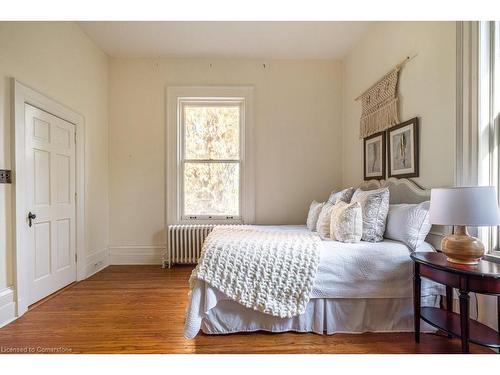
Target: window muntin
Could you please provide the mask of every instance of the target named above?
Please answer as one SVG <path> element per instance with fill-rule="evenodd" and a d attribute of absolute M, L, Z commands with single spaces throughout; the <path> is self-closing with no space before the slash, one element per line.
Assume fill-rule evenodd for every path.
<path fill-rule="evenodd" d="M 237 220 L 241 218 L 242 177 L 243 158 L 242 145 L 243 113 L 244 100 L 240 98 L 230 99 L 215 99 L 205 98 L 201 100 L 179 100 L 180 156 L 179 170 L 180 192 L 179 196 L 181 215 L 182 220 Z"/>

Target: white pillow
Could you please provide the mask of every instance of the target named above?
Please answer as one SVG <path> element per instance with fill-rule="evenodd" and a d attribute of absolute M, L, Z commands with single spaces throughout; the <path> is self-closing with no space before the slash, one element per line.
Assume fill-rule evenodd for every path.
<path fill-rule="evenodd" d="M 325 202 L 322 208 L 317 221 L 316 229 L 321 238 L 325 239 L 330 237 L 330 233 L 331 213 L 334 206 L 331 202 Z"/>
<path fill-rule="evenodd" d="M 386 229 L 384 236 L 390 239 L 400 241 L 406 244 L 411 250 L 415 251 L 425 240 L 431 228 L 431 225 L 429 221 L 429 212 L 430 202 L 426 201 L 419 204 L 405 204 L 389 205 L 389 210 L 387 218 Z"/>
<path fill-rule="evenodd" d="M 363 223 L 361 206 L 359 202 L 349 203 L 339 200 L 334 206 L 332 210 L 331 216 L 330 233 L 331 239 L 341 242 L 347 242 L 352 243 L 360 241 L 362 236 L 362 227 Z"/>
<path fill-rule="evenodd" d="M 319 203 L 314 200 L 311 204 L 310 206 L 308 215 L 306 223 L 308 229 L 315 232 L 316 228 L 317 222 L 322 208 L 324 204 L 325 203 Z"/>
<path fill-rule="evenodd" d="M 347 203 L 351 203 L 350 202 L 355 190 L 352 186 L 348 188 L 337 192 L 333 191 L 332 191 L 329 197 L 328 201 L 334 204 L 336 204 L 336 203 L 339 199 Z"/>
<path fill-rule="evenodd" d="M 389 208 L 389 188 L 381 188 L 379 189 L 366 191 L 359 189 L 356 190 L 350 202 L 359 202 L 361 206 L 363 218 L 363 229 L 362 240 L 372 242 L 377 242 L 382 241 L 385 230 L 387 213 Z"/>

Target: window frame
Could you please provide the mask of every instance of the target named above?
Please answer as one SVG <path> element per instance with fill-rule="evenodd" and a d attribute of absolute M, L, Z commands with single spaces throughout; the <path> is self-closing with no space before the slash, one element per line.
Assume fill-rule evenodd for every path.
<path fill-rule="evenodd" d="M 498 171 L 500 164 L 500 154 L 498 149 L 500 145 L 499 120 L 500 107 L 499 103 L 500 95 L 500 21 L 485 21 L 479 23 L 479 56 L 478 89 L 479 93 L 478 149 L 478 185 L 494 185 L 497 190 L 497 197 L 500 202 L 500 175 Z M 496 227 L 484 227 L 479 229 L 479 236 L 486 246 L 487 254 L 491 257 L 500 258 L 500 230 Z"/>
<path fill-rule="evenodd" d="M 178 224 L 252 224 L 255 219 L 255 198 L 253 130 L 253 97 L 254 87 L 248 86 L 167 86 L 166 111 L 166 152 L 165 199 L 166 226 Z M 181 103 L 222 102 L 241 103 L 240 116 L 240 192 L 239 206 L 240 211 L 238 217 L 228 215 L 220 216 L 198 215 L 184 215 L 183 179 L 183 173 L 184 169 L 182 164 L 184 153 L 184 132 L 182 120 L 183 112 Z"/>
<path fill-rule="evenodd" d="M 193 99 L 185 98 L 179 98 L 178 103 L 179 118 L 178 122 L 179 164 L 178 173 L 179 189 L 178 194 L 180 214 L 181 221 L 187 221 L 194 220 L 199 221 L 216 220 L 221 221 L 232 220 L 241 221 L 242 206 L 242 199 L 243 177 L 245 165 L 245 97 L 226 98 L 210 97 Z M 186 138 L 184 115 L 186 106 L 193 107 L 239 107 L 239 154 L 237 159 L 190 159 L 186 158 L 186 146 L 185 142 Z M 214 164 L 221 163 L 234 163 L 239 165 L 238 215 L 201 215 L 197 214 L 189 215 L 185 213 L 185 183 L 184 179 L 186 163 Z"/>

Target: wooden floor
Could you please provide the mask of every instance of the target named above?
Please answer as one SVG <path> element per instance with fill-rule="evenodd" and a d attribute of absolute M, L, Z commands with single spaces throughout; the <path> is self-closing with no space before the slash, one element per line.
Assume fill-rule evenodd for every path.
<path fill-rule="evenodd" d="M 104 353 L 456 353 L 460 351 L 460 342 L 456 339 L 451 340 L 442 335 L 424 334 L 420 345 L 415 344 L 411 333 L 350 335 L 346 334 L 326 335 L 291 333 L 274 334 L 266 333 L 235 334 L 223 336 L 210 336 L 199 334 L 193 341 L 183 338 L 184 313 L 186 308 L 190 268 L 182 267 L 166 270 L 153 266 L 111 266 L 83 282 L 77 283 L 28 311 L 23 317 L 0 329 L 0 353 L 13 352 Z M 472 345 L 471 350 L 476 353 L 493 353 L 486 349 Z"/>

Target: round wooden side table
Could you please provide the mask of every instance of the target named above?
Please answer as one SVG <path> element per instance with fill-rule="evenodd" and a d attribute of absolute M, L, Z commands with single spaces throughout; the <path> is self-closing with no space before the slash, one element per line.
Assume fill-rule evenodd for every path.
<path fill-rule="evenodd" d="M 497 296 L 498 314 L 498 322 L 500 328 L 500 264 L 481 259 L 479 264 L 474 266 L 457 264 L 448 262 L 445 255 L 441 253 L 412 253 L 411 258 L 414 262 L 414 314 L 415 342 L 420 342 L 420 319 L 439 329 L 448 333 L 448 337 L 461 337 L 463 353 L 469 353 L 469 342 L 492 348 L 500 348 L 500 334 L 496 331 L 487 326 L 469 318 L 469 292 Z M 433 307 L 421 307 L 421 276 L 446 286 L 446 310 Z M 460 314 L 454 313 L 452 309 L 453 288 L 459 289 L 459 296 Z"/>

